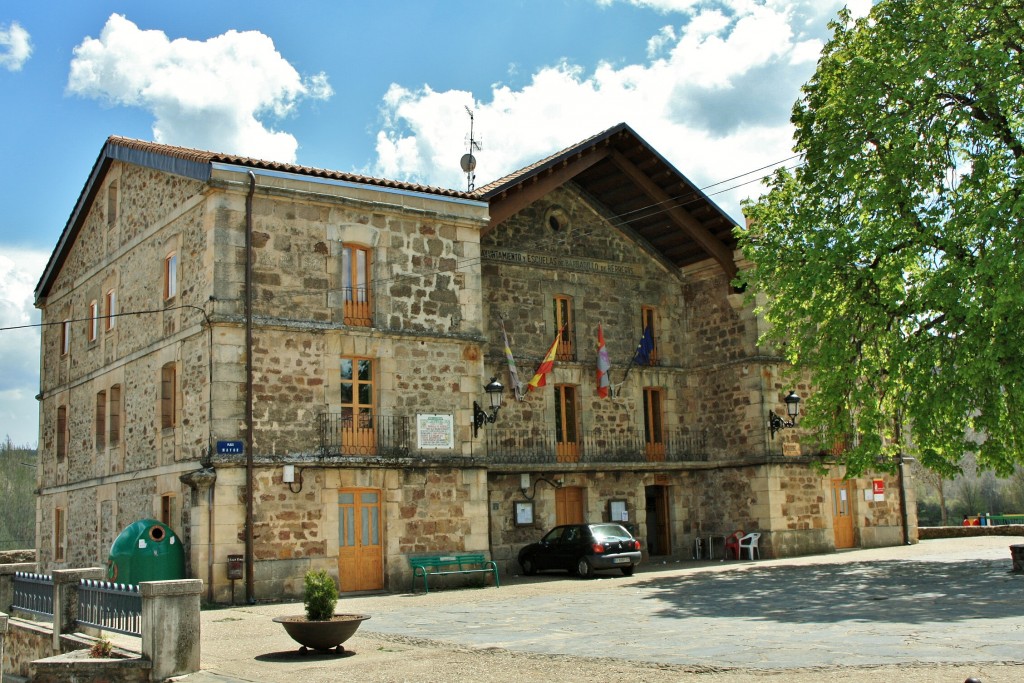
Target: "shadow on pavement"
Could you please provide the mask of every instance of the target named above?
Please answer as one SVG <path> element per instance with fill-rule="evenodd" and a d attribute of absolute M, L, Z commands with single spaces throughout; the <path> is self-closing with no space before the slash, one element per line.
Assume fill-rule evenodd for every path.
<path fill-rule="evenodd" d="M 1018 618 L 1024 576 L 1008 572 L 1006 561 L 978 560 L 955 563 L 890 561 L 794 566 L 752 566 L 744 571 L 692 573 L 671 578 L 642 581 L 633 586 L 651 592 L 643 598 L 663 604 L 656 613 L 663 617 L 745 618 L 791 623 L 826 623 L 855 620 L 868 622 L 917 623 L 937 621 L 951 622 L 982 618 Z"/>
<path fill-rule="evenodd" d="M 324 661 L 332 661 L 353 656 L 358 653 L 346 648 L 343 652 L 310 650 L 302 652 L 297 649 L 262 654 L 255 657 L 257 661 L 274 663 L 297 662 L 301 662 L 312 663 Z"/>

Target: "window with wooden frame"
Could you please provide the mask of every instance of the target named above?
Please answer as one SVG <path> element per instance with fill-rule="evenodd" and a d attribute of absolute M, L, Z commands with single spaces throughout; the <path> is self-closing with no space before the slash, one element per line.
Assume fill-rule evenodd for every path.
<path fill-rule="evenodd" d="M 663 389 L 659 387 L 645 387 L 643 391 L 644 413 L 644 428 L 646 453 L 648 461 L 663 461 L 665 457 L 664 428 L 663 421 Z"/>
<path fill-rule="evenodd" d="M 89 304 L 88 311 L 89 311 L 88 320 L 88 342 L 94 342 L 97 340 L 99 331 L 99 305 L 96 300 L 92 300 Z"/>
<path fill-rule="evenodd" d="M 176 495 L 172 493 L 161 495 L 160 521 L 173 530 L 175 526 L 175 521 L 177 514 Z"/>
<path fill-rule="evenodd" d="M 109 420 L 108 439 L 108 444 L 112 447 L 116 447 L 120 444 L 122 403 L 121 398 L 121 385 L 117 384 L 110 387 L 108 415 Z"/>
<path fill-rule="evenodd" d="M 372 261 L 372 253 L 369 248 L 355 245 L 343 245 L 342 250 L 342 286 L 344 306 L 344 322 L 347 325 L 372 327 L 371 273 Z"/>
<path fill-rule="evenodd" d="M 94 431 L 94 440 L 96 450 L 103 450 L 106 446 L 106 437 L 107 399 L 107 392 L 104 390 L 97 392 L 95 402 Z"/>
<path fill-rule="evenodd" d="M 339 424 L 342 452 L 348 454 L 372 453 L 376 447 L 374 365 L 372 360 L 367 358 L 341 358 L 339 364 L 340 416 Z"/>
<path fill-rule="evenodd" d="M 657 341 L 658 337 L 657 316 L 657 312 L 655 308 L 650 306 L 642 306 L 641 311 L 641 316 L 642 330 L 646 331 L 649 327 L 652 341 L 652 349 L 649 357 L 648 364 L 653 366 L 658 364 L 658 348 Z"/>
<path fill-rule="evenodd" d="M 61 327 L 61 336 L 60 343 L 61 355 L 65 356 L 69 353 L 71 337 L 71 320 L 64 320 Z"/>
<path fill-rule="evenodd" d="M 556 403 L 555 410 L 556 454 L 558 462 L 574 462 L 578 460 L 580 455 L 578 413 L 578 394 L 576 386 L 563 384 L 554 386 L 554 391 Z"/>
<path fill-rule="evenodd" d="M 160 406 L 161 424 L 162 429 L 170 429 L 175 427 L 177 423 L 177 375 L 175 363 L 171 362 L 164 365 L 161 370 Z"/>
<path fill-rule="evenodd" d="M 176 295 L 178 290 L 178 256 L 176 252 L 172 252 L 164 258 L 164 270 L 163 274 L 164 286 L 164 299 L 167 300 L 173 299 Z"/>
<path fill-rule="evenodd" d="M 58 461 L 63 460 L 67 454 L 67 445 L 69 441 L 68 426 L 67 406 L 63 405 L 57 407 L 56 430 L 55 437 L 56 445 L 55 454 Z"/>
<path fill-rule="evenodd" d="M 54 525 L 53 529 L 54 537 L 54 561 L 63 561 L 65 558 L 65 514 L 64 509 L 59 507 L 54 509 Z"/>
<path fill-rule="evenodd" d="M 108 226 L 112 225 L 117 221 L 118 215 L 118 182 L 116 181 L 110 183 L 107 190 L 107 222 Z"/>
<path fill-rule="evenodd" d="M 571 361 L 576 360 L 576 355 L 574 342 L 575 338 L 575 332 L 573 310 L 573 297 L 562 295 L 556 295 L 553 300 L 555 329 L 560 335 L 558 348 L 556 354 L 556 360 Z"/>
<path fill-rule="evenodd" d="M 114 329 L 116 322 L 117 308 L 116 289 L 109 289 L 105 295 L 105 329 L 108 331 Z"/>

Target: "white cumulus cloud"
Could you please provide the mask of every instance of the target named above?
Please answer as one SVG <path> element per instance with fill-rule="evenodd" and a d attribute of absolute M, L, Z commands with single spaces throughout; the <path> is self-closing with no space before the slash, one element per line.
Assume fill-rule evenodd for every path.
<path fill-rule="evenodd" d="M 269 37 L 256 31 L 230 31 L 202 42 L 183 38 L 171 40 L 162 30 L 143 30 L 123 16 L 115 14 L 110 16 L 98 39 L 88 37 L 75 48 L 67 86 L 70 93 L 148 110 L 154 115 L 153 134 L 157 142 L 223 151 L 284 162 L 295 162 L 298 143 L 294 135 L 268 126 L 266 118 L 283 119 L 292 113 L 303 98 L 326 99 L 334 94 L 323 72 L 304 79 L 278 51 Z"/>
<path fill-rule="evenodd" d="M 19 71 L 31 55 L 32 47 L 29 33 L 16 21 L 6 26 L 0 25 L 0 66 L 10 71 Z"/>
<path fill-rule="evenodd" d="M 416 89 L 393 83 L 382 104 L 384 123 L 377 136 L 378 175 L 464 189 L 467 181 L 457 162 L 466 150 L 467 106 L 475 110 L 476 131 L 483 140 L 483 148 L 477 155 L 477 187 L 619 123 L 625 121 L 680 170 L 699 185 L 725 180 L 791 156 L 792 129 L 788 118 L 801 86 L 813 73 L 816 59 L 829 35 L 826 23 L 847 3 L 842 0 L 618 0 L 662 11 L 671 23 L 646 39 L 647 59 L 643 63 L 581 65 L 561 62 L 538 70 L 524 87 L 495 86 L 481 94 L 454 90 L 439 92 L 427 86 Z M 712 197 L 737 221 L 741 220 L 739 200 L 761 192 L 755 183 Z M 764 172 L 713 188 L 708 194 L 768 173 Z M 870 9 L 870 0 L 862 0 L 861 12 Z M 606 6 L 617 0 L 594 0 Z M 465 126 L 451 125 L 461 119 Z"/>
<path fill-rule="evenodd" d="M 3 371 L 0 375 L 0 440 L 9 435 L 16 445 L 35 445 L 38 435 L 38 404 L 35 397 L 39 390 L 39 366 L 40 332 L 34 325 L 40 321 L 39 313 L 34 307 L 34 289 L 49 256 L 47 252 L 7 247 L 0 255 L 0 329 L 0 356 L 3 360 Z"/>

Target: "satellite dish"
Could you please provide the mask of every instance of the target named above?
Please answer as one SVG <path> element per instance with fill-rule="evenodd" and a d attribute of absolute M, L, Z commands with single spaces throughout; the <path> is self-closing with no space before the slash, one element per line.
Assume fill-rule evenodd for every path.
<path fill-rule="evenodd" d="M 463 172 L 469 173 L 475 170 L 477 161 L 472 154 L 467 153 L 462 156 L 460 160 L 460 165 Z"/>

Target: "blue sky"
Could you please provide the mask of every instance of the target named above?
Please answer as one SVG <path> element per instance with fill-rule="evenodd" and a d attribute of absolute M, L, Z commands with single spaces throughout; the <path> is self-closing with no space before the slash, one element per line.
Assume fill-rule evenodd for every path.
<path fill-rule="evenodd" d="M 706 190 L 713 198 L 738 222 L 740 199 L 758 195 L 760 171 L 791 156 L 789 111 L 828 37 L 827 23 L 845 3 L 857 14 L 866 13 L 871 0 L 431 0 L 374 2 L 333 0 L 198 2 L 9 0 L 0 7 L 0 145 L 5 161 L 0 170 L 0 329 L 30 324 L 40 319 L 33 305 L 33 289 L 107 136 L 115 135 L 463 189 L 467 182 L 457 163 L 467 147 L 470 107 L 475 115 L 478 186 L 624 121 L 700 187 L 743 176 Z M 38 329 L 0 330 L 0 439 L 9 434 L 16 444 L 36 444 L 38 428 Z"/>

